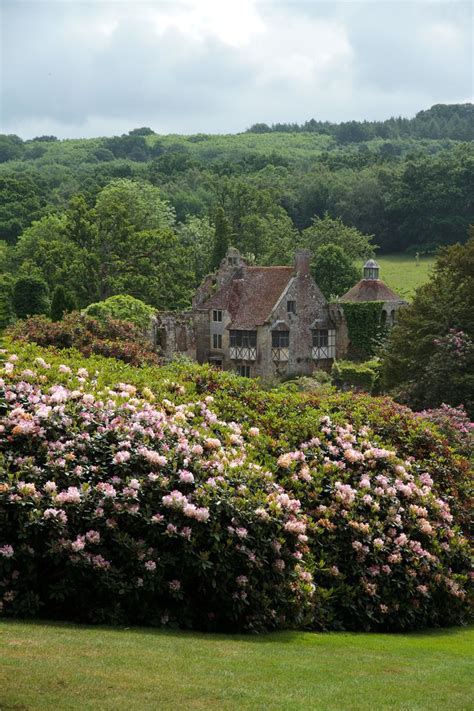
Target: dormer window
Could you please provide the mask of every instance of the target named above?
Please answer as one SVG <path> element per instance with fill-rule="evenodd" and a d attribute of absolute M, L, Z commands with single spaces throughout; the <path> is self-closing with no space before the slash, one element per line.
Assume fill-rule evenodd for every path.
<path fill-rule="evenodd" d="M 228 265 L 231 266 L 237 266 L 238 264 L 238 258 L 235 256 L 229 256 L 228 259 Z"/>
<path fill-rule="evenodd" d="M 290 314 L 296 314 L 296 301 L 294 300 L 288 300 L 287 303 L 287 313 Z"/>
<path fill-rule="evenodd" d="M 222 310 L 213 310 L 212 315 L 212 320 L 215 322 L 222 322 Z"/>

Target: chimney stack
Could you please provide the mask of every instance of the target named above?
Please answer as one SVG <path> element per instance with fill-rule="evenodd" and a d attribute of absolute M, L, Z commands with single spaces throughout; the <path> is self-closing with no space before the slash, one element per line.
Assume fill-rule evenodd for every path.
<path fill-rule="evenodd" d="M 312 254 L 310 250 L 304 249 L 300 249 L 295 254 L 295 266 L 296 272 L 300 275 L 310 275 L 310 266 Z"/>

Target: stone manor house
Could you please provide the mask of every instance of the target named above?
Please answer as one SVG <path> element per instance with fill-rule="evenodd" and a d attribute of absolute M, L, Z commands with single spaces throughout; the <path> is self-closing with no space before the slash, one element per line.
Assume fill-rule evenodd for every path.
<path fill-rule="evenodd" d="M 343 301 L 383 301 L 383 319 L 390 325 L 394 323 L 397 311 L 405 302 L 379 279 L 379 267 L 372 259 L 364 267 L 363 279 L 336 303 L 328 302 L 310 274 L 311 253 L 305 249 L 296 252 L 294 266 L 273 266 L 267 267 L 249 266 L 236 249 L 230 248 L 216 273 L 208 276 L 196 292 L 190 312 L 159 312 L 154 321 L 154 341 L 167 360 L 181 353 L 201 363 L 210 363 L 219 368 L 237 371 L 241 376 L 269 379 L 310 374 L 317 368 L 329 369 L 334 359 L 346 357 L 349 346 L 349 337 L 343 309 Z"/>

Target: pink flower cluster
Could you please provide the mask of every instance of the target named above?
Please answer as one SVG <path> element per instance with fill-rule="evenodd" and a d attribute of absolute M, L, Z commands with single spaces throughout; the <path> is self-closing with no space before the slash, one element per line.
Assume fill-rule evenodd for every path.
<path fill-rule="evenodd" d="M 26 380 L 16 374 L 13 360 L 0 384 L 7 408 L 0 418 L 0 450 L 5 456 L 5 477 L 0 483 L 0 505 L 9 506 L 31 534 L 31 544 L 20 541 L 18 526 L 5 533 L 0 559 L 8 562 L 18 549 L 22 575 L 31 568 L 31 561 L 56 572 L 50 580 L 59 590 L 50 594 L 65 600 L 86 579 L 90 586 L 82 591 L 85 601 L 93 589 L 109 590 L 103 600 L 131 598 L 138 593 L 183 606 L 182 616 L 200 616 L 203 601 L 193 602 L 194 589 L 207 589 L 208 603 L 226 610 L 227 619 L 239 619 L 238 626 L 250 629 L 276 625 L 294 613 L 282 600 L 294 601 L 297 616 L 312 603 L 313 587 L 303 562 L 307 549 L 306 525 L 299 500 L 277 485 L 272 475 L 250 460 L 241 426 L 223 421 L 210 409 L 212 399 L 177 406 L 167 399 L 154 404 L 150 393 L 142 400 L 135 386 L 122 383 L 102 391 L 93 391 L 88 369 L 60 368 L 62 384 L 36 383 L 34 374 Z M 22 602 L 19 593 L 10 601 L 7 597 L 16 586 L 11 565 L 0 579 L 0 598 L 7 609 Z M 236 568 L 234 590 L 224 583 L 226 566 Z M 173 620 L 170 609 L 162 609 L 159 618 Z M 262 587 L 261 574 L 270 561 L 270 571 Z M 269 609 L 266 601 L 275 595 L 275 609 Z M 91 615 L 100 595 L 90 601 Z M 46 360 L 36 366 L 48 371 Z M 45 541 L 43 549 L 35 547 L 38 540 Z M 40 602 L 47 611 L 49 601 L 44 599 Z M 259 437 L 255 427 L 249 437 Z M 217 619 L 215 608 L 208 619 Z"/>

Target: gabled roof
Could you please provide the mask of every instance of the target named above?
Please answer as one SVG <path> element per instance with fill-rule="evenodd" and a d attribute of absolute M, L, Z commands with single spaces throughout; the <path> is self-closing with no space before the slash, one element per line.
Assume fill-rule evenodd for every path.
<path fill-rule="evenodd" d="M 356 302 L 369 301 L 400 302 L 403 300 L 382 281 L 377 279 L 362 279 L 339 299 L 342 301 Z"/>
<path fill-rule="evenodd" d="M 252 329 L 265 323 L 270 318 L 273 308 L 295 274 L 295 268 L 290 266 L 250 267 L 244 266 L 235 274 L 233 279 L 227 281 L 208 299 L 200 307 L 205 309 L 216 308 L 225 309 L 230 313 L 231 319 L 230 327 L 234 329 Z"/>

